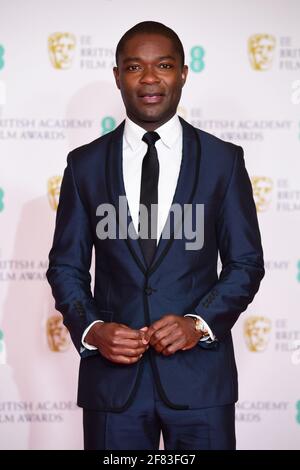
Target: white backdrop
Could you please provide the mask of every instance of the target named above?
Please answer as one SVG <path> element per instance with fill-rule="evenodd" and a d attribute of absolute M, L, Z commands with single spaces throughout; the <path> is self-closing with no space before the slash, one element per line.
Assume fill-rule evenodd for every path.
<path fill-rule="evenodd" d="M 51 245 L 59 186 L 68 151 L 110 130 L 124 118 L 124 108 L 112 74 L 115 47 L 122 34 L 137 22 L 149 19 L 163 22 L 174 29 L 182 39 L 190 71 L 178 112 L 194 125 L 243 146 L 248 170 L 253 182 L 266 260 L 266 273 L 259 294 L 234 327 L 235 348 L 239 372 L 240 400 L 237 405 L 237 443 L 239 449 L 300 449 L 300 331 L 299 312 L 300 264 L 299 239 L 300 217 L 300 0 L 167 0 L 153 0 L 148 6 L 137 0 L 54 0 L 50 2 L 34 0 L 0 0 L 0 342 L 0 449 L 82 449 L 81 410 L 76 408 L 77 371 L 79 358 L 60 322 L 45 276 L 48 252 Z"/>

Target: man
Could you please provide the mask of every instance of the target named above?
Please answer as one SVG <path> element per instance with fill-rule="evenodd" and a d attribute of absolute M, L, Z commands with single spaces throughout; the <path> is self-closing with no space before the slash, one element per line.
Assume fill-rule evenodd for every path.
<path fill-rule="evenodd" d="M 62 184 L 55 234 L 47 276 L 52 288 L 57 308 L 64 315 L 64 322 L 81 357 L 78 396 L 78 405 L 83 407 L 85 449 L 158 449 L 161 430 L 166 449 L 235 449 L 234 404 L 237 399 L 237 378 L 231 333 L 231 328 L 253 298 L 264 274 L 262 250 L 251 186 L 244 164 L 242 149 L 197 129 L 175 115 L 187 74 L 182 44 L 174 31 L 157 22 L 142 22 L 127 31 L 117 46 L 114 73 L 117 86 L 121 92 L 127 115 L 126 119 L 116 130 L 70 153 Z M 171 224 L 171 204 L 191 211 L 194 216 L 201 213 L 196 207 L 204 205 L 204 222 L 198 230 L 204 230 L 204 244 L 197 248 L 188 246 L 186 232 L 178 237 L 178 219 Z M 104 208 L 116 209 L 116 236 L 103 237 Z M 89 271 L 93 246 L 95 250 L 95 288 L 92 296 Z M 119 208 L 119 198 L 126 195 L 129 208 L 124 217 Z M 217 275 L 218 251 L 222 262 L 221 275 Z M 153 223 L 152 238 L 145 236 L 149 231 L 149 222 Z M 170 226 L 170 233 L 163 228 Z"/>

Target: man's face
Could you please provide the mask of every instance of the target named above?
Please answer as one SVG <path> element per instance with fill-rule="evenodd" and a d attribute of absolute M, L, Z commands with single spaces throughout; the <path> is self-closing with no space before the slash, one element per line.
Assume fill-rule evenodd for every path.
<path fill-rule="evenodd" d="M 116 83 L 121 92 L 128 117 L 134 122 L 147 130 L 153 130 L 167 121 L 175 114 L 181 95 L 182 88 L 185 82 L 188 70 L 187 66 L 182 67 L 180 54 L 175 50 L 171 40 L 159 34 L 138 34 L 126 42 L 124 49 L 118 59 L 118 67 L 114 68 Z"/>

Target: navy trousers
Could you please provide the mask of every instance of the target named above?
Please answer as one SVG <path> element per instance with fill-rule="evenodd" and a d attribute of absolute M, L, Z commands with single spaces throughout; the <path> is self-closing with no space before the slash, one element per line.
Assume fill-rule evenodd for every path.
<path fill-rule="evenodd" d="M 235 404 L 216 407 L 186 410 L 177 410 L 169 408 L 161 399 L 156 388 L 151 367 L 147 353 L 144 358 L 145 364 L 139 388 L 133 402 L 127 410 L 121 413 L 99 411 L 83 409 L 84 450 L 159 450 L 160 434 L 162 432 L 165 450 L 235 450 Z"/>

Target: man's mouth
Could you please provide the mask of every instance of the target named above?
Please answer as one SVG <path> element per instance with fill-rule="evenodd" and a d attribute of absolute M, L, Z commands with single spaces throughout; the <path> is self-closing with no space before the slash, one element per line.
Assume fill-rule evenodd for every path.
<path fill-rule="evenodd" d="M 139 95 L 139 98 L 146 104 L 159 103 L 163 100 L 165 95 L 162 93 L 153 92 L 151 93 L 144 93 Z"/>

